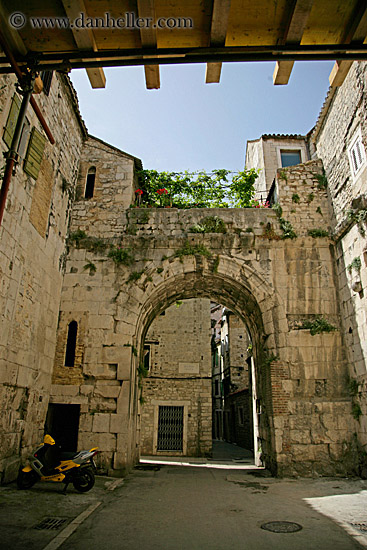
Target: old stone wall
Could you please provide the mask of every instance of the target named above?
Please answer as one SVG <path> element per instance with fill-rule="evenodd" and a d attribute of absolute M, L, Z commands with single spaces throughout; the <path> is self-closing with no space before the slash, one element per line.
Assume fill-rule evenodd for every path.
<path fill-rule="evenodd" d="M 154 421 L 157 417 L 156 408 L 167 403 L 171 405 L 184 401 L 187 405 L 187 412 L 184 418 L 185 429 L 182 454 L 190 456 L 201 456 L 211 453 L 212 441 L 211 417 L 212 401 L 211 394 L 210 299 L 191 299 L 171 306 L 154 320 L 147 333 L 145 344 L 150 346 L 150 367 L 147 377 L 142 380 L 141 437 L 140 452 L 149 455 L 157 453 L 156 433 L 158 428 Z"/>
<path fill-rule="evenodd" d="M 26 456 L 42 439 L 50 389 L 62 282 L 66 235 L 71 207 L 71 199 L 75 188 L 80 151 L 85 133 L 85 129 L 74 108 L 75 97 L 69 81 L 59 74 L 54 74 L 49 95 L 36 95 L 36 100 L 57 142 L 52 146 L 47 139 L 37 180 L 23 172 L 23 162 L 27 147 L 23 151 L 16 173 L 12 178 L 2 225 L 0 231 L 0 397 L 2 411 L 0 427 L 0 476 L 3 481 L 15 479 L 20 461 L 20 455 Z M 15 87 L 16 79 L 12 76 L 2 76 L 0 80 L 0 126 L 5 127 Z M 42 133 L 42 128 L 30 106 L 26 115 L 30 130 L 34 127 Z M 3 165 L 7 147 L 1 138 L 0 143 L 0 156 Z"/>
<path fill-rule="evenodd" d="M 338 282 L 342 317 L 343 337 L 349 366 L 350 390 L 353 397 L 353 413 L 356 420 L 355 431 L 358 435 L 360 445 L 365 446 L 367 442 L 367 329 L 366 317 L 367 303 L 366 289 L 367 243 L 365 234 L 366 224 L 367 201 L 363 198 L 367 193 L 367 165 L 366 161 L 367 141 L 367 123 L 366 114 L 367 90 L 366 86 L 367 70 L 367 62 L 354 62 L 344 82 L 335 92 L 331 90 L 328 95 L 333 94 L 328 108 L 323 110 L 311 139 L 317 155 L 323 162 L 328 183 L 328 190 L 334 210 L 333 229 L 336 245 L 335 250 Z M 354 173 L 349 149 L 358 132 L 361 139 L 361 156 L 362 164 L 358 172 Z M 363 462 L 363 453 L 354 460 Z"/>
<path fill-rule="evenodd" d="M 84 229 L 88 235 L 70 246 L 64 281 L 59 333 L 66 329 L 62 325 L 75 315 L 87 312 L 84 343 L 83 376 L 85 384 L 80 387 L 73 382 L 53 385 L 53 401 L 81 404 L 83 417 L 79 445 L 98 444 L 102 451 L 100 458 L 105 467 L 117 471 L 131 464 L 139 453 L 140 421 L 143 410 L 139 401 L 138 366 L 143 357 L 143 347 L 147 330 L 154 318 L 176 301 L 188 298 L 205 297 L 224 305 L 240 317 L 248 326 L 253 344 L 259 402 L 261 406 L 259 436 L 266 465 L 281 474 L 329 474 L 346 472 L 348 465 L 343 462 L 353 423 L 347 380 L 347 369 L 341 337 L 333 241 L 319 230 L 331 226 L 327 194 L 319 180 L 323 170 L 320 161 L 313 161 L 279 173 L 278 192 L 283 211 L 268 209 L 236 209 L 190 210 L 135 208 L 123 212 L 112 203 L 105 210 L 105 225 L 87 222 L 84 213 L 78 218 L 78 206 L 73 213 L 73 231 Z M 189 229 L 208 215 L 220 217 L 227 226 L 227 234 L 195 234 Z M 321 320 L 332 331 L 311 333 L 310 329 Z M 112 238 L 109 220 L 119 219 Z M 84 269 L 87 262 L 92 262 L 96 269 Z M 96 238 L 101 243 L 95 248 Z M 311 236 L 309 230 L 318 230 Z"/>

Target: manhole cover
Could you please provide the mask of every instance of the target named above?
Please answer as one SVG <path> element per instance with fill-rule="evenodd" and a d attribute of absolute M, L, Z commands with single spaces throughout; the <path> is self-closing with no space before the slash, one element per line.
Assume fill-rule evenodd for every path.
<path fill-rule="evenodd" d="M 34 526 L 34 529 L 43 530 L 54 530 L 58 529 L 64 525 L 67 521 L 67 519 L 57 518 L 46 518 L 41 521 L 41 522 Z"/>
<path fill-rule="evenodd" d="M 301 525 L 293 522 L 281 521 L 275 521 L 271 522 L 268 522 L 264 524 L 260 525 L 262 529 L 277 533 L 290 533 L 299 531 L 303 528 L 302 527 Z"/>

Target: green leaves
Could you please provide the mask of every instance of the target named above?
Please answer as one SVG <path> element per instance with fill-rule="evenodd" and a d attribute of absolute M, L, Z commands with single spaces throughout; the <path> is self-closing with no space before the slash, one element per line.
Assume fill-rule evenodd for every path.
<path fill-rule="evenodd" d="M 139 184 L 143 192 L 141 199 L 142 203 L 154 206 L 171 206 L 179 208 L 217 208 L 240 207 L 250 207 L 254 192 L 254 183 L 259 174 L 255 169 L 241 171 L 235 175 L 229 183 L 228 178 L 231 172 L 224 169 L 217 169 L 208 174 L 205 170 L 194 173 L 159 172 L 155 170 L 143 170 L 139 172 Z M 164 194 L 160 191 L 164 189 Z"/>

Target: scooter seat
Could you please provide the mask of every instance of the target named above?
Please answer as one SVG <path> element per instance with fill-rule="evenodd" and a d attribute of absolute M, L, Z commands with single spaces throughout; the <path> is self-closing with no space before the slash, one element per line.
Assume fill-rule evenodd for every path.
<path fill-rule="evenodd" d="M 60 452 L 60 460 L 69 460 L 75 457 L 77 453 L 73 452 Z"/>

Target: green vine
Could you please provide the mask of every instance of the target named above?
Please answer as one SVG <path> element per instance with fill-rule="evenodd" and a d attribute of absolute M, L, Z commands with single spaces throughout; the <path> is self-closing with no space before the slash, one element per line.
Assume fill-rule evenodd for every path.
<path fill-rule="evenodd" d="M 99 238 L 95 237 L 89 236 L 84 231 L 80 229 L 70 234 L 67 240 L 67 244 L 73 246 L 77 248 L 84 248 L 90 251 L 97 253 L 103 253 L 107 247 L 107 243 L 103 240 Z"/>
<path fill-rule="evenodd" d="M 198 223 L 190 228 L 190 232 L 197 233 L 226 233 L 227 229 L 226 225 L 222 219 L 217 216 L 209 216 L 204 218 Z"/>
<path fill-rule="evenodd" d="M 353 402 L 352 405 L 352 415 L 355 420 L 359 421 L 360 417 L 362 414 L 362 410 L 359 403 Z"/>
<path fill-rule="evenodd" d="M 336 327 L 332 325 L 325 319 L 320 316 L 313 320 L 312 321 L 308 320 L 303 321 L 302 328 L 310 330 L 310 334 L 313 335 L 319 334 L 325 332 L 331 332 L 336 330 Z"/>
<path fill-rule="evenodd" d="M 279 356 L 278 356 L 273 353 L 272 353 L 266 357 L 265 358 L 262 363 L 262 366 L 265 367 L 270 367 L 271 363 L 279 360 Z M 251 350 L 252 352 L 252 348 L 251 346 Z"/>
<path fill-rule="evenodd" d="M 365 234 L 365 230 L 364 226 L 367 222 L 367 209 L 361 209 L 357 211 L 352 209 L 351 209 L 347 211 L 347 216 L 350 221 L 352 221 L 357 224 L 360 233 L 363 237 Z"/>
<path fill-rule="evenodd" d="M 351 396 L 355 396 L 358 394 L 359 388 L 359 384 L 357 380 L 352 378 L 349 381 L 349 392 Z"/>
<path fill-rule="evenodd" d="M 140 206 L 174 207 L 181 208 L 206 208 L 251 207 L 255 192 L 254 183 L 259 174 L 255 169 L 245 170 L 237 173 L 230 181 L 229 177 L 232 173 L 228 170 L 222 169 L 217 169 L 209 173 L 202 171 L 194 173 L 160 172 L 153 170 L 143 170 L 138 173 L 140 189 L 136 190 Z"/>
<path fill-rule="evenodd" d="M 95 274 L 97 269 L 95 264 L 93 262 L 89 261 L 90 262 L 86 262 L 88 263 L 84 265 L 83 270 L 88 270 L 89 268 L 90 275 L 94 275 Z"/>
<path fill-rule="evenodd" d="M 133 271 L 129 276 L 126 282 L 126 284 L 130 283 L 131 282 L 135 282 L 141 278 L 144 273 L 144 270 L 140 271 Z"/>
<path fill-rule="evenodd" d="M 283 239 L 289 238 L 293 239 L 298 237 L 294 230 L 290 222 L 286 220 L 282 217 L 282 208 L 279 203 L 275 203 L 272 207 L 276 214 L 280 225 L 280 227 L 283 232 L 282 240 Z"/>
<path fill-rule="evenodd" d="M 292 195 L 292 202 L 299 204 L 300 202 L 300 196 L 296 193 Z"/>
<path fill-rule="evenodd" d="M 351 273 L 353 269 L 358 272 L 361 270 L 361 260 L 359 256 L 357 257 L 355 257 L 352 262 L 348 265 L 347 270 L 348 268 L 349 273 Z"/>
<path fill-rule="evenodd" d="M 313 175 L 318 182 L 318 189 L 323 190 L 321 189 L 326 189 L 328 184 L 327 179 L 325 173 L 325 171 L 324 170 L 322 174 L 313 174 Z"/>
<path fill-rule="evenodd" d="M 323 237 L 329 237 L 329 232 L 320 228 L 316 228 L 308 231 L 308 235 L 314 238 Z"/>
<path fill-rule="evenodd" d="M 175 251 L 174 256 L 179 258 L 182 263 L 183 257 L 193 255 L 199 255 L 204 256 L 210 258 L 212 254 L 204 245 L 200 244 L 196 245 L 191 245 L 187 240 L 184 245 L 180 248 Z"/>
<path fill-rule="evenodd" d="M 117 247 L 113 246 L 110 250 L 108 254 L 108 257 L 112 259 L 116 265 L 123 265 L 127 266 L 131 265 L 134 261 L 134 257 L 132 255 L 131 250 L 130 248 L 126 249 L 125 249 L 120 246 Z"/>
<path fill-rule="evenodd" d="M 213 273 L 217 273 L 218 271 L 219 264 L 220 262 L 220 258 L 218 254 L 215 259 L 213 264 L 212 271 Z"/>

